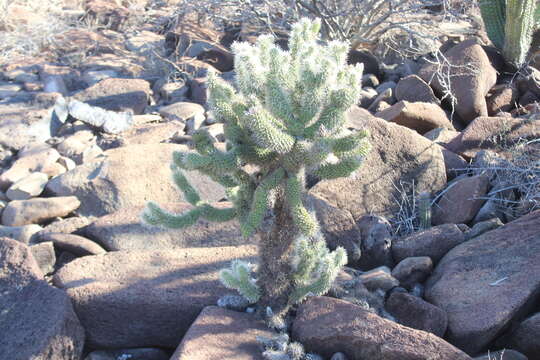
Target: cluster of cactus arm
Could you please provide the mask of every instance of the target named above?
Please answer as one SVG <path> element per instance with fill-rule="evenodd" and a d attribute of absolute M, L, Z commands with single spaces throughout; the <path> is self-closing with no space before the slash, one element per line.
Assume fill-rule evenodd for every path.
<path fill-rule="evenodd" d="M 261 35 L 255 44 L 234 43 L 236 82 L 238 91 L 211 71 L 208 84 L 210 108 L 223 124 L 227 147 L 223 151 L 217 148 L 209 134 L 202 129 L 192 136 L 196 152 L 178 152 L 174 154 L 172 169 L 174 181 L 193 208 L 183 214 L 171 214 L 154 203 L 149 203 L 143 215 L 144 222 L 153 225 L 180 228 L 192 225 L 201 217 L 211 221 L 227 221 L 238 218 L 243 236 L 248 237 L 260 229 L 266 214 L 271 210 L 274 194 L 279 191 L 285 200 L 300 237 L 295 256 L 298 272 L 296 279 L 299 288 L 292 296 L 298 302 L 308 293 L 321 294 L 324 287 L 335 278 L 337 271 L 346 261 L 345 250 L 339 249 L 330 254 L 321 238 L 318 222 L 304 202 L 306 173 L 311 173 L 323 180 L 347 176 L 358 169 L 369 148 L 366 131 L 346 133 L 344 129 L 346 111 L 358 101 L 363 66 L 345 65 L 349 46 L 341 42 L 331 42 L 327 47 L 318 44 L 319 22 L 305 19 L 294 25 L 289 42 L 289 51 L 282 50 L 275 44 L 272 36 Z M 232 206 L 228 208 L 217 208 L 202 200 L 183 174 L 183 170 L 197 170 L 224 186 Z M 236 289 L 250 300 L 257 301 L 257 286 L 250 276 L 250 265 L 240 262 L 221 272 L 222 283 Z M 250 165 L 258 170 L 248 172 L 245 165 Z"/>

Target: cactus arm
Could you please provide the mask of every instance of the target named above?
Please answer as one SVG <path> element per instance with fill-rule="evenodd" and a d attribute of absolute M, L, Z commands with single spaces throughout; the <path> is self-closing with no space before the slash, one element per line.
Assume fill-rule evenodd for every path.
<path fill-rule="evenodd" d="M 148 225 L 163 227 L 173 229 L 181 229 L 195 224 L 202 214 L 201 209 L 197 207 L 182 214 L 174 214 L 162 209 L 156 204 L 152 202 L 149 202 L 146 207 L 142 215 L 142 221 Z"/>
<path fill-rule="evenodd" d="M 200 129 L 195 132 L 192 136 L 192 140 L 194 144 L 196 151 L 203 155 L 209 155 L 217 149 L 214 146 L 214 140 L 206 129 Z"/>
<path fill-rule="evenodd" d="M 314 174 L 321 179 L 334 179 L 342 177 L 347 177 L 359 168 L 361 164 L 363 159 L 358 157 L 348 157 L 340 160 L 336 163 L 328 163 L 321 166 L 313 172 Z"/>
<path fill-rule="evenodd" d="M 496 47 L 500 49 L 504 48 L 505 38 L 505 30 L 506 8 L 506 0 L 479 0 L 479 6 L 486 30 L 489 38 Z"/>
<path fill-rule="evenodd" d="M 290 174 L 285 188 L 285 197 L 289 205 L 291 215 L 295 224 L 301 233 L 306 236 L 313 236 L 318 229 L 318 224 L 314 216 L 307 211 L 303 204 L 301 199 L 304 187 L 298 176 Z"/>
<path fill-rule="evenodd" d="M 366 139 L 370 133 L 366 130 L 363 131 L 359 131 L 354 133 L 334 140 L 332 146 L 332 152 L 337 155 L 349 152 L 354 150 L 361 146 L 366 142 Z"/>
<path fill-rule="evenodd" d="M 535 26 L 535 21 L 534 17 L 536 5 L 536 0 L 507 0 L 506 13 L 505 35 L 506 37 L 503 50 L 503 56 L 510 62 L 519 67 L 524 63 L 532 41 L 532 33 Z"/>
<path fill-rule="evenodd" d="M 247 237 L 251 236 L 257 229 L 260 225 L 268 208 L 269 202 L 270 191 L 278 186 L 284 178 L 285 174 L 284 169 L 280 168 L 269 175 L 259 184 L 254 193 L 252 202 L 249 213 L 245 221 L 241 225 L 241 229 L 244 236 Z"/>
<path fill-rule="evenodd" d="M 198 192 L 189 182 L 185 176 L 182 171 L 175 166 L 173 166 L 173 179 L 177 187 L 183 192 L 185 200 L 196 207 L 201 200 Z"/>
<path fill-rule="evenodd" d="M 345 249 L 339 246 L 335 251 L 326 255 L 321 261 L 317 271 L 318 277 L 312 282 L 306 285 L 297 287 L 290 298 L 291 303 L 298 303 L 304 300 L 309 295 L 320 296 L 325 294 L 329 289 L 337 276 L 339 271 L 347 262 L 347 257 Z"/>
<path fill-rule="evenodd" d="M 213 222 L 226 222 L 231 220 L 235 218 L 237 214 L 235 208 L 217 208 L 209 204 L 202 204 L 201 207 L 201 215 L 206 219 Z"/>
<path fill-rule="evenodd" d="M 294 138 L 276 126 L 277 120 L 273 118 L 269 112 L 260 106 L 255 106 L 250 110 L 242 120 L 244 126 L 250 129 L 252 133 L 252 139 L 257 145 L 263 148 L 267 148 L 278 153 L 283 154 L 291 150 L 294 144 Z"/>
<path fill-rule="evenodd" d="M 256 284 L 255 280 L 250 277 L 252 265 L 240 260 L 234 260 L 231 264 L 230 269 L 222 269 L 219 274 L 219 278 L 224 286 L 230 289 L 235 289 L 251 303 L 256 303 L 260 297 L 260 289 Z"/>

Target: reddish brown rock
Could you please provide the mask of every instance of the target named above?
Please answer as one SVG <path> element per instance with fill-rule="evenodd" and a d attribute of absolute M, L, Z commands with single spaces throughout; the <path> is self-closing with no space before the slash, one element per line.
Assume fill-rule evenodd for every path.
<path fill-rule="evenodd" d="M 142 114 L 148 103 L 151 92 L 150 85 L 147 81 L 140 79 L 107 78 L 78 93 L 73 98 L 88 103 L 89 105 L 96 106 L 109 110 L 116 111 L 123 111 L 132 110 L 134 114 Z"/>
<path fill-rule="evenodd" d="M 392 242 L 392 253 L 395 260 L 399 262 L 408 257 L 429 256 L 435 264 L 451 249 L 465 241 L 465 236 L 456 224 L 445 224 L 443 225 L 435 226 L 425 230 L 417 232 L 408 236 L 396 239 Z"/>
<path fill-rule="evenodd" d="M 153 251 L 122 251 L 79 258 L 62 267 L 54 276 L 54 285 L 66 290 L 73 303 L 77 314 L 87 332 L 87 346 L 101 348 L 146 347 L 163 347 L 174 348 L 204 307 L 216 304 L 218 298 L 228 292 L 218 279 L 218 272 L 233 260 L 238 259 L 253 262 L 256 251 L 255 246 L 236 246 L 238 247 L 195 248 Z"/>
<path fill-rule="evenodd" d="M 489 186 L 489 178 L 484 175 L 478 175 L 474 176 L 461 178 L 450 184 L 436 205 L 433 206 L 432 224 L 436 225 L 452 223 L 455 224 L 468 223 L 474 218 L 486 200 L 482 198 L 487 194 Z"/>
<path fill-rule="evenodd" d="M 519 93 L 516 87 L 512 85 L 508 84 L 501 84 L 493 87 L 488 95 L 486 99 L 488 112 L 489 116 L 494 116 L 500 112 L 508 112 L 515 108 Z"/>
<path fill-rule="evenodd" d="M 427 280 L 425 296 L 427 301 L 441 308 L 447 312 L 449 322 L 446 337 L 453 344 L 470 353 L 476 353 L 488 345 L 504 331 L 520 320 L 523 314 L 529 312 L 540 299 L 540 211 L 536 211 L 496 229 L 485 233 L 453 248 L 439 263 L 431 277 Z"/>
<path fill-rule="evenodd" d="M 122 134 L 125 140 L 127 145 L 144 144 L 153 144 L 166 142 L 172 138 L 177 132 L 182 132 L 185 127 L 185 124 L 179 121 L 170 121 L 168 122 L 153 124 L 146 124 L 135 126 L 126 132 Z"/>
<path fill-rule="evenodd" d="M 97 255 L 106 253 L 106 250 L 104 249 L 98 244 L 92 241 L 81 236 L 72 234 L 56 233 L 45 233 L 41 238 L 41 242 L 52 242 L 56 248 L 61 249 L 59 250 L 67 251 L 77 256 Z"/>
<path fill-rule="evenodd" d="M 260 335 L 271 339 L 275 334 L 261 321 L 256 320 L 255 315 L 225 309 L 215 306 L 209 306 L 204 308 L 187 332 L 170 360 L 208 360 L 223 359 L 246 360 L 263 360 L 262 352 L 256 338 Z"/>
<path fill-rule="evenodd" d="M 429 131 L 438 128 L 445 128 L 450 130 L 454 130 L 454 128 L 446 114 L 438 105 L 430 103 L 424 103 L 420 102 L 410 103 L 406 101 L 401 101 L 374 115 L 376 116 L 414 130 L 423 135 Z"/>
<path fill-rule="evenodd" d="M 56 359 L 77 360 L 81 359 L 84 343 L 84 332 L 73 310 L 72 304 L 64 291 L 52 287 L 43 280 L 43 275 L 29 248 L 25 245 L 12 239 L 0 238 L 0 292 L 0 308 L 3 309 L 0 324 L 0 358 L 14 360 L 43 359 Z"/>
<path fill-rule="evenodd" d="M 430 257 L 424 256 L 419 257 L 408 257 L 399 262 L 392 270 L 392 276 L 396 278 L 400 283 L 401 286 L 411 290 L 417 283 L 423 283 L 431 273 L 433 269 L 433 263 Z"/>
<path fill-rule="evenodd" d="M 385 303 L 385 308 L 391 315 L 395 317 L 397 322 L 408 327 L 432 333 L 437 336 L 442 338 L 446 330 L 448 321 L 446 313 L 441 309 L 431 304 L 416 296 L 406 293 L 393 292 Z"/>
<path fill-rule="evenodd" d="M 308 350 L 322 355 L 329 358 L 336 352 L 342 352 L 351 360 L 428 360 L 470 360 L 469 356 L 431 333 L 412 329 L 382 318 L 354 304 L 341 300 L 325 297 L 313 297 L 299 307 L 296 319 L 293 324 L 292 333 L 294 339 L 301 342 Z"/>
<path fill-rule="evenodd" d="M 448 143 L 447 148 L 456 153 L 472 159 L 481 149 L 495 150 L 499 149 L 503 146 L 507 147 L 518 142 L 518 141 L 536 139 L 540 137 L 540 120 L 532 118 L 530 120 L 504 117 L 478 117 L 458 136 Z"/>
<path fill-rule="evenodd" d="M 440 81 L 440 76 L 445 76 L 449 77 L 451 91 L 457 101 L 456 110 L 461 119 L 468 124 L 478 117 L 488 115 L 486 102 L 485 98 L 491 88 L 496 84 L 497 78 L 497 73 L 491 64 L 489 59 L 482 46 L 477 43 L 475 39 L 472 39 L 461 42 L 443 53 L 448 63 L 440 64 L 427 64 L 420 70 L 418 75 L 425 81 L 431 85 L 436 92 L 443 93 L 447 90 L 444 83 Z"/>
<path fill-rule="evenodd" d="M 400 197 L 400 192 L 394 185 L 402 183 L 406 188 L 414 181 L 416 191 L 436 192 L 442 189 L 446 183 L 444 160 L 439 146 L 415 132 L 402 126 L 390 123 L 374 117 L 366 117 L 363 111 L 353 107 L 349 114 L 348 127 L 364 128 L 370 131 L 370 141 L 372 148 L 363 165 L 357 172 L 356 177 L 352 177 L 321 181 L 310 190 L 311 194 L 316 195 L 326 200 L 332 205 L 350 212 L 356 221 L 364 215 L 373 213 L 383 216 L 393 214 L 399 209 L 399 204 L 394 200 Z"/>
<path fill-rule="evenodd" d="M 395 96 L 398 101 L 402 101 L 431 103 L 439 105 L 440 101 L 435 95 L 433 91 L 427 83 L 417 75 L 410 75 L 401 79 L 397 84 L 395 91 Z"/>

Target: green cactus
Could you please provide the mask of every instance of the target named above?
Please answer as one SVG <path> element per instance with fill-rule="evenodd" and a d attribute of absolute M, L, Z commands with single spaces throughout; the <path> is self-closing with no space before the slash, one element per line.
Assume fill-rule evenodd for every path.
<path fill-rule="evenodd" d="M 536 0 L 480 0 L 479 4 L 482 16 L 488 36 L 494 45 L 501 50 L 505 59 L 515 66 L 520 67 L 525 61 L 532 42 L 532 34 L 538 23 L 540 11 Z"/>
<path fill-rule="evenodd" d="M 418 197 L 418 207 L 417 205 L 418 210 L 419 228 L 422 230 L 426 230 L 432 226 L 431 213 L 432 215 L 431 206 L 431 197 L 429 192 L 421 192 Z"/>
<path fill-rule="evenodd" d="M 316 217 L 305 203 L 305 179 L 308 173 L 315 174 L 323 180 L 348 176 L 359 168 L 369 149 L 366 130 L 352 133 L 344 129 L 345 112 L 358 101 L 363 67 L 346 65 L 347 45 L 341 42 L 332 42 L 325 46 L 319 43 L 318 34 L 321 22 L 304 19 L 293 26 L 288 52 L 280 49 L 269 35 L 260 36 L 255 44 L 235 43 L 232 48 L 235 54 L 236 89 L 211 72 L 208 77 L 209 105 L 219 121 L 223 122 L 227 145 L 225 151 L 216 148 L 211 137 L 204 130 L 193 134 L 195 152 L 176 152 L 173 157 L 173 179 L 194 209 L 182 214 L 172 214 L 159 208 L 155 203 L 149 203 L 142 217 L 143 221 L 151 225 L 180 228 L 192 225 L 201 217 L 214 222 L 238 219 L 243 235 L 248 237 L 257 232 L 261 233 L 256 280 L 251 277 L 251 266 L 241 262 L 234 262 L 230 269 L 221 271 L 221 280 L 226 286 L 237 290 L 251 302 L 257 302 L 258 309 L 271 309 L 275 315 L 283 315 L 291 305 L 311 294 L 320 295 L 328 291 L 340 268 L 347 262 L 346 253 L 341 247 L 330 253 L 321 235 Z M 224 186 L 228 197 L 232 204 L 231 208 L 216 208 L 200 199 L 198 192 L 191 186 L 183 174 L 182 170 L 197 170 Z M 261 232 L 262 225 L 268 223 L 271 228 Z M 256 170 L 248 173 L 246 165 Z"/>

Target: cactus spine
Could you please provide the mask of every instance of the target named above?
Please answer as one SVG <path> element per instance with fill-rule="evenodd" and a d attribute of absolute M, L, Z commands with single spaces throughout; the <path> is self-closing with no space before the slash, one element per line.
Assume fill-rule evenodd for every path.
<path fill-rule="evenodd" d="M 369 149 L 366 131 L 352 133 L 344 130 L 345 112 L 358 101 L 363 66 L 346 66 L 347 44 L 333 41 L 326 46 L 319 45 L 318 36 L 321 22 L 304 19 L 293 26 L 288 52 L 280 49 L 269 35 L 260 36 L 254 45 L 243 43 L 233 43 L 237 89 L 222 80 L 214 72 L 209 74 L 209 104 L 218 119 L 223 122 L 227 146 L 225 151 L 217 149 L 206 132 L 200 131 L 192 136 L 196 152 L 175 153 L 173 157 L 173 180 L 193 206 L 192 210 L 182 214 L 171 214 L 150 202 L 142 216 L 143 221 L 150 225 L 180 228 L 192 225 L 200 218 L 217 221 L 239 220 L 243 236 L 248 237 L 261 230 L 262 224 L 271 223 L 271 228 L 261 232 L 256 280 L 251 277 L 251 265 L 237 261 L 221 272 L 221 280 L 226 286 L 237 290 L 252 303 L 257 302 L 259 309 L 271 308 L 274 314 L 282 315 L 294 303 L 301 301 L 310 294 L 324 294 L 334 280 L 341 266 L 347 262 L 345 249 L 339 248 L 330 253 L 321 235 L 317 220 L 305 203 L 305 177 L 308 172 L 314 173 L 322 179 L 348 176 L 359 168 Z M 203 201 L 184 176 L 182 170 L 197 170 L 225 187 L 232 205 L 229 209 L 217 208 Z M 249 172 L 245 164 L 257 169 Z"/>
<path fill-rule="evenodd" d="M 480 0 L 479 4 L 482 16 L 488 36 L 495 46 L 502 50 L 503 55 L 507 61 L 518 67 L 524 63 L 531 44 L 533 32 L 538 22 L 537 15 L 538 10 L 536 0 Z"/>

